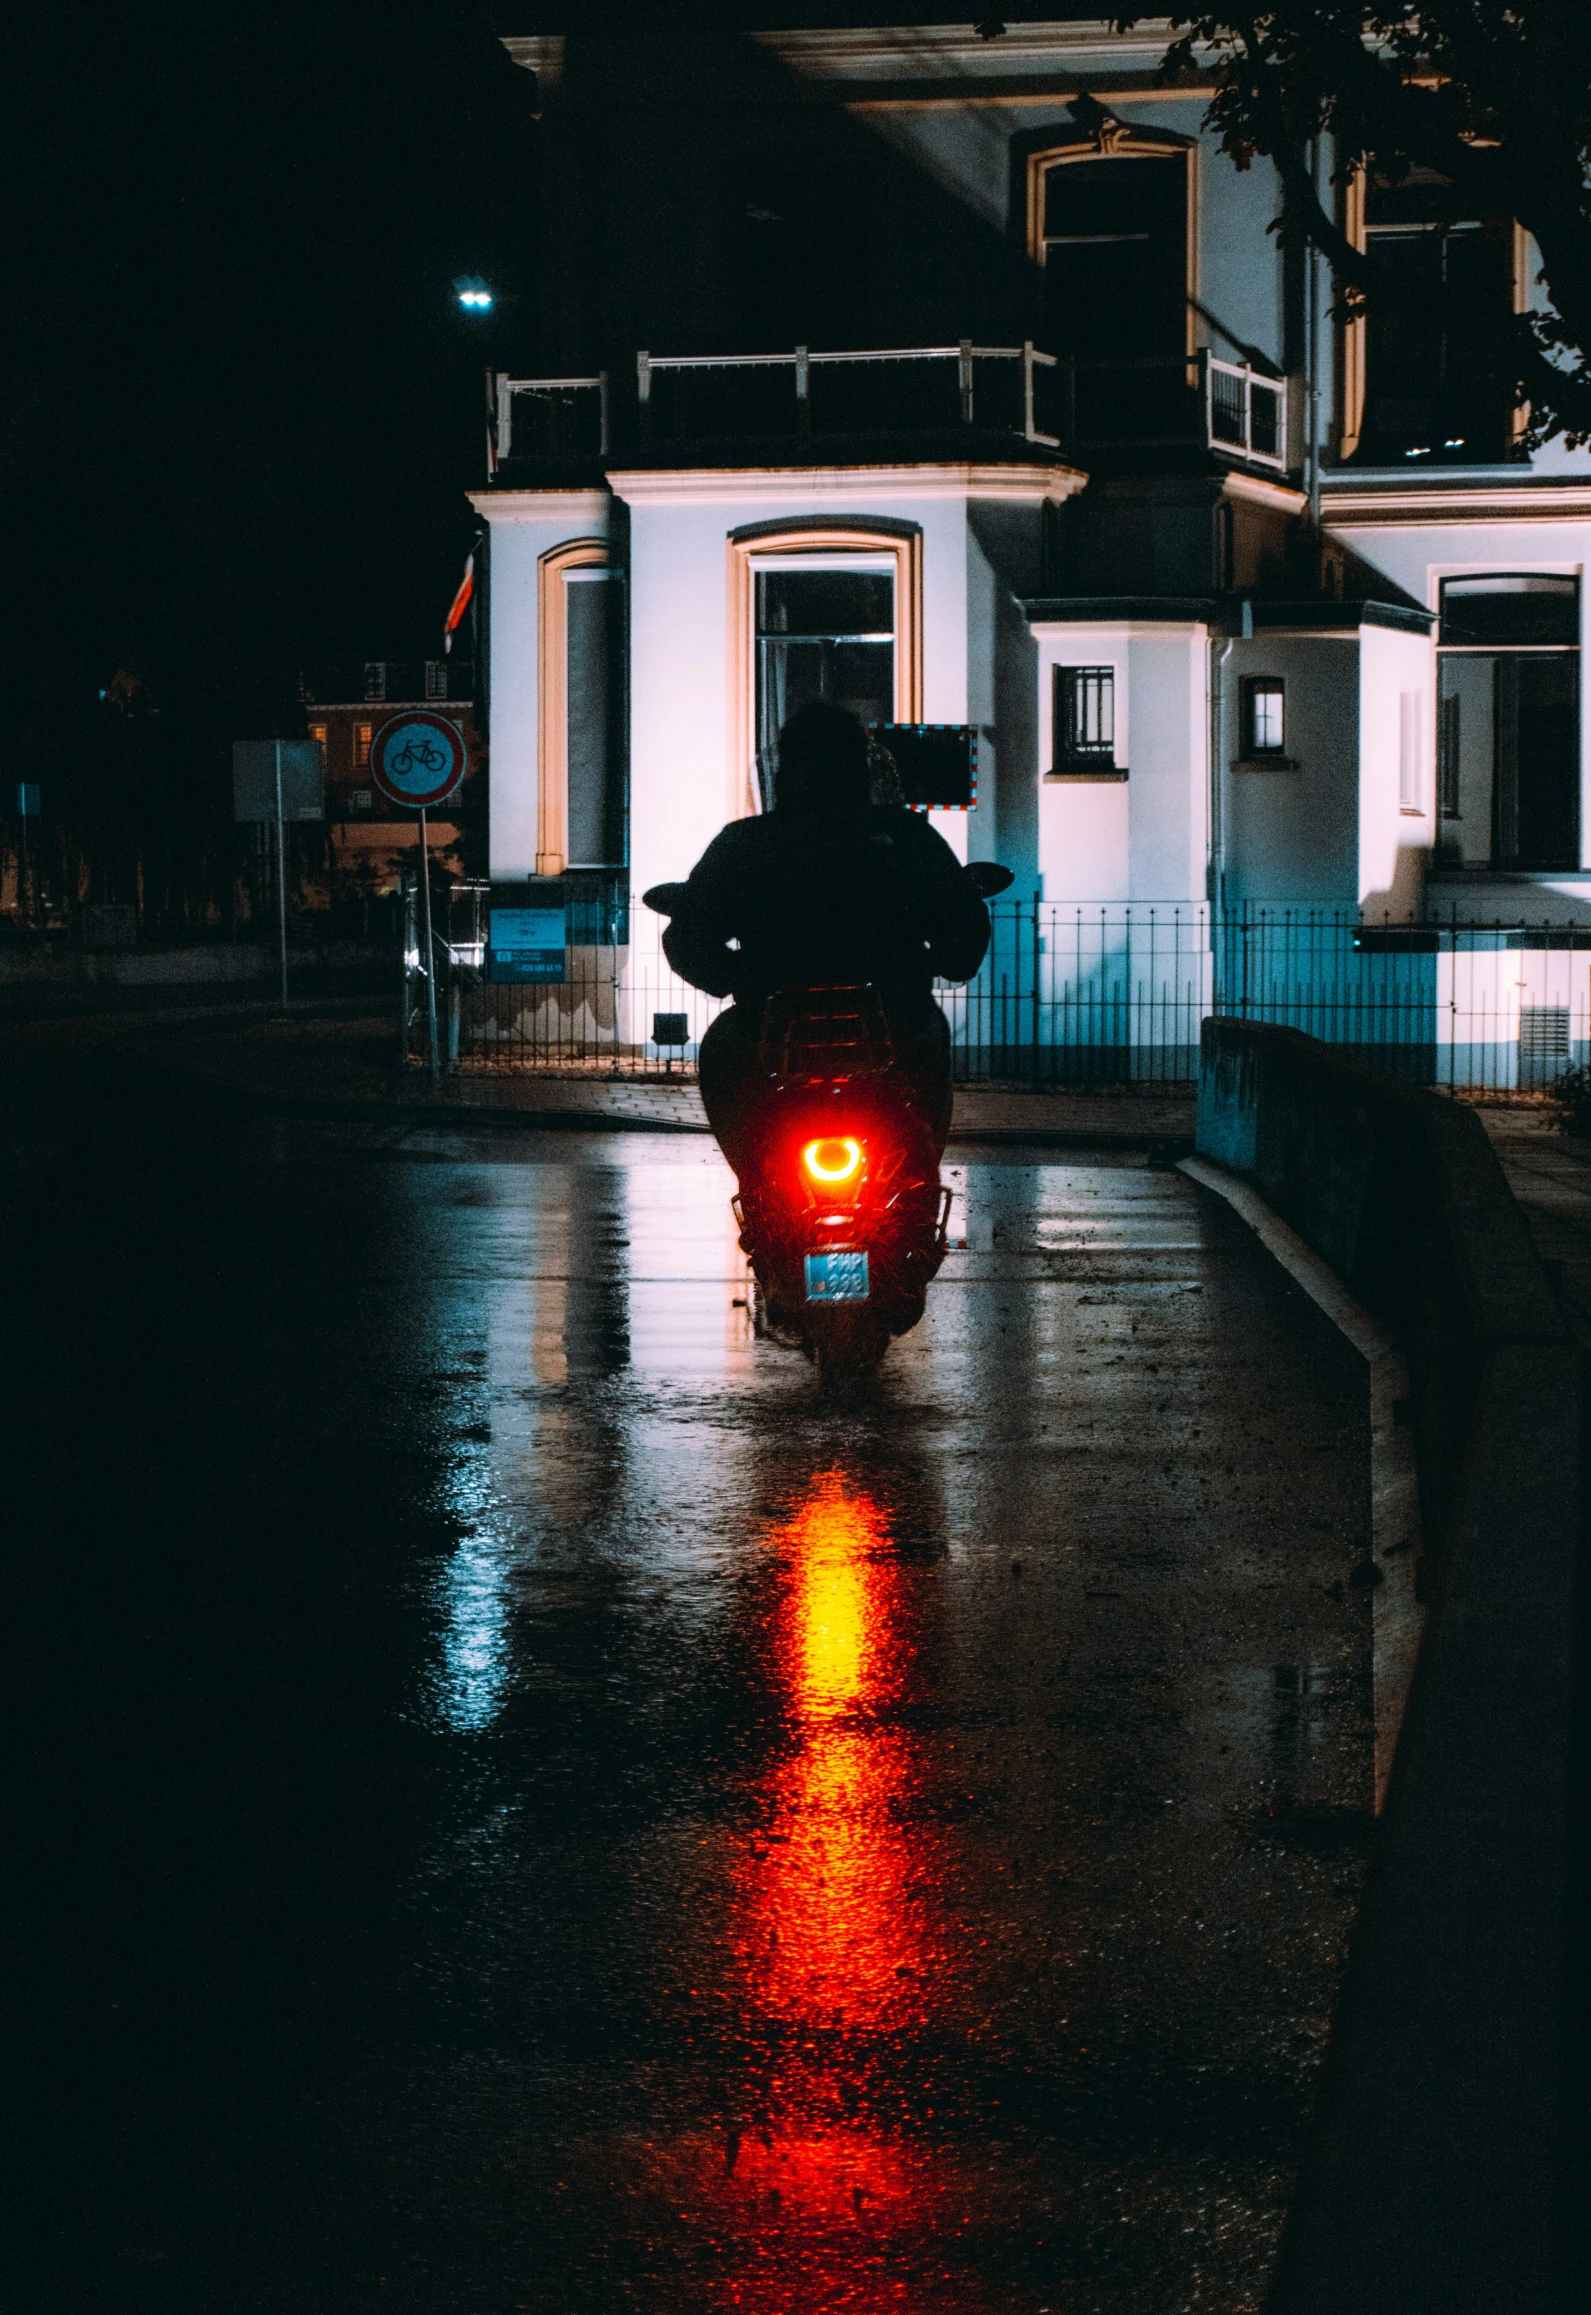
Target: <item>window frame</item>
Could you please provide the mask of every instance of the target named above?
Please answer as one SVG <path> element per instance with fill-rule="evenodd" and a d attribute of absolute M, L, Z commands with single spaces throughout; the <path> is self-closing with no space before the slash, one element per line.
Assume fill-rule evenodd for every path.
<path fill-rule="evenodd" d="M 1362 442 L 1368 385 L 1368 319 L 1363 312 L 1337 322 L 1337 427 L 1336 460 L 1343 464 L 1356 455 Z M 1340 224 L 1345 238 L 1360 255 L 1369 254 L 1368 198 L 1369 163 L 1363 162 L 1345 179 L 1340 196 Z M 1529 235 L 1516 219 L 1511 221 L 1512 303 L 1516 315 L 1530 310 Z M 1516 404 L 1510 416 L 1511 441 L 1517 444 L 1530 423 L 1528 407 Z"/>
<path fill-rule="evenodd" d="M 1185 173 L 1184 352 L 1190 358 L 1198 352 L 1198 143 L 1170 131 L 1140 127 L 1111 118 L 1094 138 L 1041 145 L 1026 157 L 1026 243 L 1028 256 L 1041 270 L 1047 263 L 1048 242 L 1044 233 L 1045 181 L 1050 169 L 1070 164 L 1105 159 L 1129 166 L 1136 159 L 1182 158 Z"/>
<path fill-rule="evenodd" d="M 921 530 L 870 524 L 866 518 L 819 520 L 782 525 L 754 525 L 728 539 L 728 677 L 727 818 L 754 817 L 761 809 L 757 783 L 757 650 L 755 583 L 757 570 L 777 566 L 842 569 L 863 559 L 880 572 L 893 565 L 895 722 L 923 722 L 923 586 Z"/>
<path fill-rule="evenodd" d="M 1044 775 L 1046 780 L 1076 783 L 1125 781 L 1129 776 L 1127 766 L 1117 759 L 1116 693 L 1119 670 L 1117 662 L 1096 660 L 1087 662 L 1053 662 L 1051 670 L 1051 700 L 1050 767 Z M 1071 682 L 1086 678 L 1107 679 L 1109 692 L 1111 734 L 1108 745 L 1073 752 L 1065 741 L 1071 718 L 1068 691 Z"/>
<path fill-rule="evenodd" d="M 569 571 L 610 564 L 609 545 L 605 539 L 588 537 L 564 542 L 540 555 L 537 566 L 537 840 L 535 873 L 539 877 L 561 877 L 568 865 L 568 625 L 565 577 Z"/>
<path fill-rule="evenodd" d="M 1286 677 L 1280 674 L 1250 673 L 1239 678 L 1239 756 L 1241 761 L 1282 765 L 1288 763 L 1287 744 L 1288 711 Z M 1281 702 L 1281 737 L 1278 741 L 1261 743 L 1257 738 L 1256 703 L 1261 696 L 1278 695 Z"/>

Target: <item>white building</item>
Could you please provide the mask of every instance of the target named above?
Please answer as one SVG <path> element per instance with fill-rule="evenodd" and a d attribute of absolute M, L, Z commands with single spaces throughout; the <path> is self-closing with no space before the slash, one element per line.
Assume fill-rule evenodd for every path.
<path fill-rule="evenodd" d="M 583 922 L 623 926 L 612 895 L 683 875 L 725 817 L 760 809 L 759 764 L 788 708 L 816 692 L 852 701 L 870 721 L 970 725 L 978 736 L 976 802 L 938 815 L 958 850 L 1011 865 L 1021 891 L 1066 909 L 1337 910 L 1352 918 L 1564 921 L 1591 914 L 1591 821 L 1579 662 L 1591 528 L 1591 456 L 1520 450 L 1518 421 L 1475 348 L 1412 346 L 1392 328 L 1335 328 L 1324 267 L 1278 248 L 1274 172 L 1233 169 L 1202 128 L 1208 85 L 1152 86 L 1165 34 L 1058 21 L 979 40 L 965 25 L 723 34 L 569 32 L 508 42 L 543 90 L 545 369 L 537 380 L 498 379 L 493 474 L 475 502 L 488 527 L 492 878 L 505 906 L 555 877 Z M 1425 263 L 1460 240 L 1501 317 L 1536 296 L 1534 249 L 1509 221 L 1449 217 L 1440 184 L 1385 190 L 1371 178 L 1344 192 L 1344 223 Z"/>

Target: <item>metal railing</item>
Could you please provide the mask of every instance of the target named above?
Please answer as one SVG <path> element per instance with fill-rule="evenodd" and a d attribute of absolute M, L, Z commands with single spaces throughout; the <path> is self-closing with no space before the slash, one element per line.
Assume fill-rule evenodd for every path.
<path fill-rule="evenodd" d="M 861 435 L 944 434 L 977 427 L 1049 448 L 1079 451 L 1199 447 L 1283 472 L 1288 458 L 1286 381 L 1208 354 L 1090 361 L 1047 354 L 1031 342 L 1003 348 L 962 341 L 956 345 L 824 352 L 804 347 L 757 355 L 636 356 L 636 435 L 643 454 L 673 446 L 786 441 L 796 445 Z M 489 469 L 509 460 L 607 457 L 614 446 L 608 375 L 582 378 L 489 377 Z"/>
<path fill-rule="evenodd" d="M 1369 923 L 1347 910 L 1056 905 L 1032 900 L 993 904 L 990 954 L 972 984 L 938 990 L 952 1032 L 955 1075 L 961 1083 L 1191 1087 L 1197 1079 L 1200 1024 L 1211 1013 L 1294 1026 L 1353 1056 L 1411 1081 L 1471 1095 L 1541 1095 L 1570 1065 L 1591 1061 L 1591 925 L 1547 927 Z M 656 926 L 637 911 L 634 944 L 595 939 L 568 948 L 559 982 L 497 986 L 486 978 L 486 947 L 474 900 L 455 903 L 447 938 L 437 937 L 438 1009 L 450 1068 L 625 1077 L 692 1075 L 701 1036 L 723 1005 L 680 982 L 655 945 Z M 405 1001 L 406 1050 L 417 1066 L 425 1060 L 425 1004 L 417 952 Z"/>
<path fill-rule="evenodd" d="M 804 347 L 763 355 L 661 357 L 642 350 L 637 356 L 637 392 L 642 447 L 651 449 L 660 438 L 691 439 L 717 435 L 793 433 L 797 438 L 983 425 L 1050 447 L 1059 447 L 1059 435 L 1042 424 L 1049 380 L 1061 365 L 1028 340 L 1018 347 L 986 347 L 963 341 L 952 346 L 819 352 Z M 901 383 L 904 365 L 923 365 L 907 382 Z"/>
<path fill-rule="evenodd" d="M 1252 462 L 1284 470 L 1287 464 L 1286 381 L 1265 376 L 1246 365 L 1226 363 L 1208 354 L 1204 357 L 1204 394 L 1207 443 L 1212 450 L 1232 450 Z"/>
<path fill-rule="evenodd" d="M 557 457 L 606 457 L 610 448 L 609 380 L 605 371 L 589 378 L 519 378 L 503 373 L 488 373 L 488 469 L 494 475 L 499 465 L 510 458 Z"/>

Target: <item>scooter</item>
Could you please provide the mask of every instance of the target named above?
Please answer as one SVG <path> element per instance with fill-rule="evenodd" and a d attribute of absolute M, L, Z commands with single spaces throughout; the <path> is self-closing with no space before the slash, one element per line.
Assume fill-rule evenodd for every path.
<path fill-rule="evenodd" d="M 927 1288 L 946 1255 L 950 1191 L 941 1185 L 935 1122 L 922 1115 L 896 1057 L 882 1000 L 871 984 L 778 989 L 763 1006 L 756 1065 L 760 1093 L 741 1155 L 739 1190 L 731 1205 L 754 1270 L 758 1333 L 800 1344 L 829 1385 L 860 1377 L 877 1366 L 893 1337 L 908 1332 L 923 1317 Z M 1012 873 L 993 863 L 973 863 L 966 872 L 983 898 L 1009 887 Z M 683 887 L 663 884 L 643 894 L 645 906 L 672 916 Z"/>

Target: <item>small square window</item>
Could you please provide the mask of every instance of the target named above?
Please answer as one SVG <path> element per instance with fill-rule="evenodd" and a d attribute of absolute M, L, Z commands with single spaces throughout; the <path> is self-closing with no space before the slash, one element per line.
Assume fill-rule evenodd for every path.
<path fill-rule="evenodd" d="M 1279 677 L 1260 676 L 1244 679 L 1241 690 L 1242 710 L 1241 754 L 1246 758 L 1283 755 L 1286 746 L 1285 682 Z"/>
<path fill-rule="evenodd" d="M 1115 772 L 1114 668 L 1108 666 L 1064 667 L 1055 668 L 1053 709 L 1054 763 L 1056 772 Z"/>

